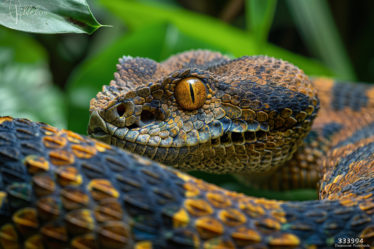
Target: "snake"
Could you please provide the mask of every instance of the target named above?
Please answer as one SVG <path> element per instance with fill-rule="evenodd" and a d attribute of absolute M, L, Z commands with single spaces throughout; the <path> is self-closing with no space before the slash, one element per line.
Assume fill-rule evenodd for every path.
<path fill-rule="evenodd" d="M 90 101 L 89 137 L 45 124 L 8 116 L 0 117 L 0 248 L 7 249 L 67 248 L 82 249 L 96 248 L 151 249 L 197 248 L 202 249 L 298 248 L 367 247 L 374 246 L 374 87 L 362 83 L 350 84 L 326 78 L 310 78 L 299 68 L 285 61 L 265 56 L 246 56 L 234 59 L 217 52 L 205 50 L 195 50 L 179 53 L 160 63 L 147 58 L 125 56 L 120 58 L 113 80 Z M 274 200 L 250 196 L 224 189 L 187 174 L 191 169 L 220 174 L 233 174 L 245 184 L 255 187 L 282 190 L 311 187 L 319 190 L 319 200 L 299 201 Z"/>

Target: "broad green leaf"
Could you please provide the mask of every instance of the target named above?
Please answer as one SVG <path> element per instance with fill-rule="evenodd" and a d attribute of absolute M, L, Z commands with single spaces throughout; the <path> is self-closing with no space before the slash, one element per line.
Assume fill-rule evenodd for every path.
<path fill-rule="evenodd" d="M 265 1 L 261 0 L 246 0 L 246 16 L 247 28 L 249 31 L 255 38 L 258 44 L 259 45 L 263 44 L 267 39 L 268 33 L 270 29 L 273 19 L 276 5 L 277 1 L 275 0 L 269 0 Z"/>
<path fill-rule="evenodd" d="M 335 25 L 330 11 L 327 2 L 323 0 L 287 0 L 292 14 L 307 45 L 311 48 L 314 53 L 318 55 L 327 66 L 334 72 L 337 77 L 347 80 L 355 80 L 355 75 L 351 64 Z"/>
<path fill-rule="evenodd" d="M 101 89 L 103 85 L 108 85 L 116 69 L 115 65 L 118 63 L 118 58 L 124 55 L 147 57 L 157 61 L 161 61 L 178 52 L 195 48 L 203 48 L 224 51 L 223 49 L 213 46 L 182 33 L 177 28 L 172 25 L 164 23 L 157 23 L 150 26 L 146 26 L 130 35 L 124 35 L 106 49 L 89 59 L 79 67 L 69 82 L 68 89 L 68 93 L 69 97 L 68 128 L 81 133 L 85 134 L 89 116 L 88 112 L 90 99 L 94 97 Z"/>
<path fill-rule="evenodd" d="M 101 26 L 92 14 L 86 0 L 4 0 L 0 0 L 0 24 L 12 29 L 29 32 L 38 33 L 92 33 Z"/>
<path fill-rule="evenodd" d="M 66 126 L 63 104 L 62 94 L 54 86 L 50 84 L 50 76 L 45 66 L 41 64 L 24 64 L 12 62 L 12 51 L 9 49 L 0 49 L 0 116 L 4 116 L 8 115 L 13 117 L 28 118 L 34 121 L 42 121 L 61 128 L 65 128 Z"/>
<path fill-rule="evenodd" d="M 120 18 L 134 31 L 145 25 L 149 25 L 158 21 L 166 21 L 171 23 L 177 27 L 180 31 L 187 35 L 196 39 L 220 48 L 236 57 L 245 55 L 264 54 L 284 59 L 293 63 L 303 69 L 307 74 L 314 75 L 319 75 L 332 76 L 331 71 L 316 61 L 297 55 L 265 42 L 264 46 L 257 46 L 253 37 L 247 32 L 230 26 L 216 19 L 212 18 L 171 6 L 159 4 L 152 2 L 146 4 L 141 2 L 126 0 L 114 0 L 108 1 L 100 0 L 101 4 L 108 8 L 109 10 Z M 153 40 L 148 40 L 150 45 Z"/>

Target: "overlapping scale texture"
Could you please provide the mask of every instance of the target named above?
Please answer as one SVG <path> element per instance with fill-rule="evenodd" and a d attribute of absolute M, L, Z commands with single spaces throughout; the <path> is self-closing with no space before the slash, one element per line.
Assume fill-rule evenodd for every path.
<path fill-rule="evenodd" d="M 367 141 L 351 151 L 351 155 L 332 166 L 326 164 L 326 178 L 322 187 L 321 201 L 296 202 L 283 202 L 250 197 L 225 190 L 143 158 L 66 130 L 60 130 L 47 125 L 3 116 L 0 120 L 0 247 L 5 248 L 134 248 L 138 249 L 209 248 L 328 248 L 349 235 L 359 239 L 362 246 L 372 245 L 374 224 L 373 186 L 372 163 L 364 161 L 373 157 L 373 133 L 368 133 Z"/>

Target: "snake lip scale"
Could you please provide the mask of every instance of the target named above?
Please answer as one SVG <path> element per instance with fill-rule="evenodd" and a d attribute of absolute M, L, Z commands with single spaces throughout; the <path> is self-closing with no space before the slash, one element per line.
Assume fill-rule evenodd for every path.
<path fill-rule="evenodd" d="M 27 248 L 120 249 L 209 249 L 282 248 L 286 249 L 347 247 L 368 248 L 374 245 L 374 87 L 363 84 L 347 84 L 324 78 L 309 79 L 301 70 L 288 62 L 264 56 L 247 56 L 231 59 L 219 53 L 203 50 L 182 52 L 161 63 L 145 58 L 121 57 L 114 78 L 90 103 L 90 118 L 88 132 L 94 139 L 41 123 L 6 116 L 0 118 L 0 249 Z M 176 169 L 187 171 L 192 169 L 218 173 L 235 173 L 238 179 L 252 186 L 282 190 L 309 187 L 319 188 L 319 200 L 296 202 L 270 200 L 252 197 L 226 190 L 193 177 Z"/>

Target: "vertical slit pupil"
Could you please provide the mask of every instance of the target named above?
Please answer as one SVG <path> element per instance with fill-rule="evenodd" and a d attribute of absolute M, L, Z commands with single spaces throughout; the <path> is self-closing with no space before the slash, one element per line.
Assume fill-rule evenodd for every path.
<path fill-rule="evenodd" d="M 189 83 L 189 87 L 192 101 L 194 104 L 195 100 L 194 91 L 191 83 Z"/>

